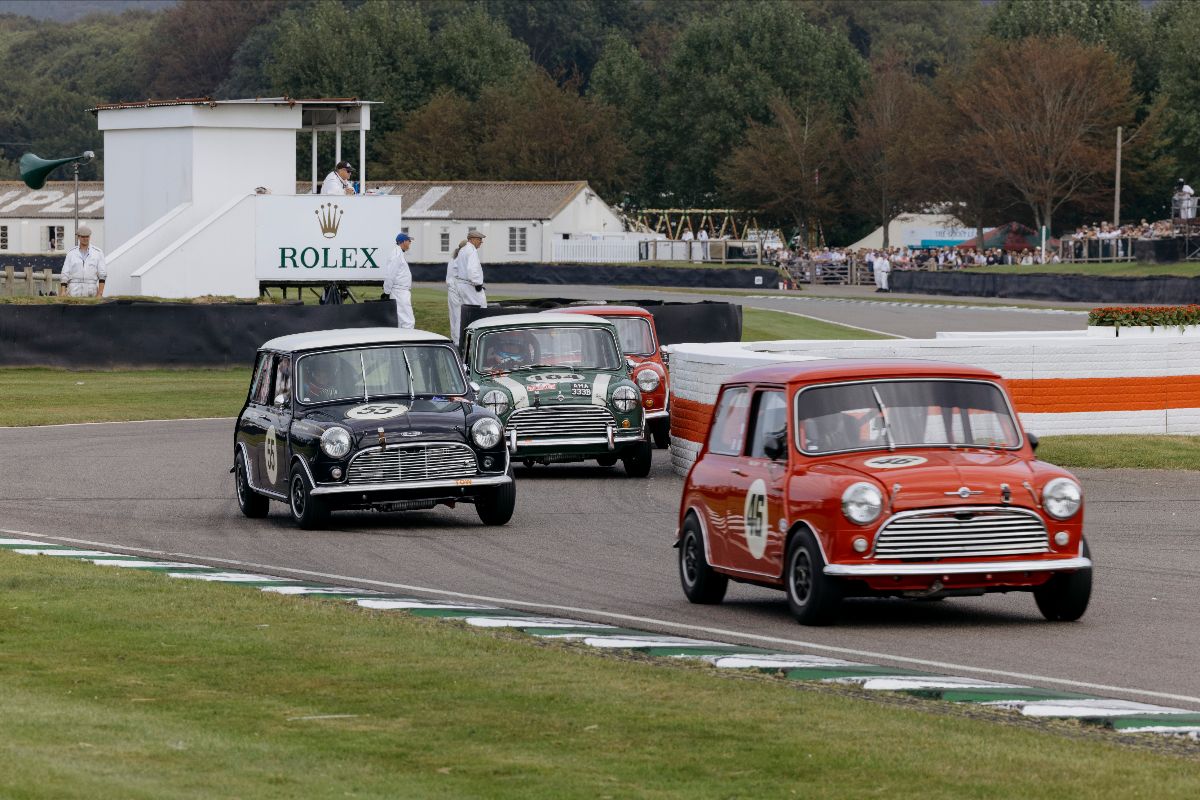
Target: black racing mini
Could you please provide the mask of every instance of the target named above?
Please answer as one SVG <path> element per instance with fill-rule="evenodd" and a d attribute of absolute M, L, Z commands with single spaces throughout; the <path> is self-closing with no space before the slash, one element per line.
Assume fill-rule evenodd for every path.
<path fill-rule="evenodd" d="M 331 511 L 347 509 L 418 510 L 464 502 L 473 503 L 483 524 L 504 525 L 513 515 L 516 493 L 501 423 L 493 412 L 477 404 L 455 350 L 447 338 L 429 332 L 388 328 L 365 328 L 321 331 L 278 337 L 260 347 L 246 403 L 237 420 L 233 455 L 236 497 L 245 517 L 265 517 L 271 499 L 286 503 L 295 522 L 305 529 L 326 525 Z"/>

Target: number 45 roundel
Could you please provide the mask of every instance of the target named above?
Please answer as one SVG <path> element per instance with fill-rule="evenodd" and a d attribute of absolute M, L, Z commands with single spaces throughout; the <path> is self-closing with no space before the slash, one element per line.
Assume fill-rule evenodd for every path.
<path fill-rule="evenodd" d="M 746 496 L 743 516 L 745 536 L 749 553 L 753 558 L 758 559 L 762 558 L 766 548 L 767 534 L 769 527 L 766 494 L 766 485 L 763 479 L 756 479 L 750 486 Z"/>

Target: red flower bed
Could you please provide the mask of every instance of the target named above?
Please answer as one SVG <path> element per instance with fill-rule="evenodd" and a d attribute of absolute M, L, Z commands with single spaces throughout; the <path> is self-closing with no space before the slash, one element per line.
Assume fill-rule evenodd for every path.
<path fill-rule="evenodd" d="M 1125 326 L 1150 326 L 1154 327 L 1200 325 L 1200 305 L 1193 304 L 1184 306 L 1147 306 L 1103 307 L 1092 309 L 1089 313 L 1088 326 L 1111 326 L 1119 328 Z"/>

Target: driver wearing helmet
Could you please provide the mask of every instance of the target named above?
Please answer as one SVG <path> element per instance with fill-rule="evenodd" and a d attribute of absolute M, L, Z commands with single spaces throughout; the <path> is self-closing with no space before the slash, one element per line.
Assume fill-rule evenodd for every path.
<path fill-rule="evenodd" d="M 511 370 L 530 363 L 531 351 L 527 335 L 520 331 L 505 331 L 495 334 L 490 343 L 486 361 L 486 368 L 493 370 Z"/>
<path fill-rule="evenodd" d="M 307 402 L 335 399 L 340 395 L 336 384 L 336 370 L 328 357 L 317 357 L 307 360 L 304 364 L 303 400 Z"/>

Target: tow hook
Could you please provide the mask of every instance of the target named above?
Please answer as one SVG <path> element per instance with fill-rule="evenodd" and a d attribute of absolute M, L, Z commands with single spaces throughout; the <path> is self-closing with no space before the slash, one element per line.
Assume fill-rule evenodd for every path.
<path fill-rule="evenodd" d="M 935 580 L 927 590 L 914 590 L 902 592 L 906 598 L 924 598 L 933 596 L 941 593 L 944 589 L 943 583 L 939 580 Z"/>

